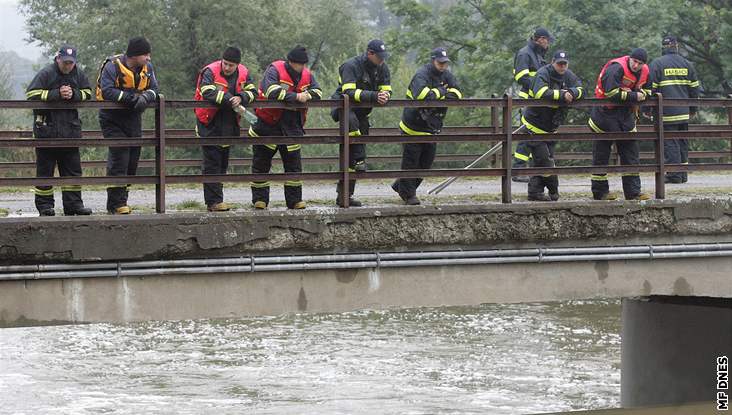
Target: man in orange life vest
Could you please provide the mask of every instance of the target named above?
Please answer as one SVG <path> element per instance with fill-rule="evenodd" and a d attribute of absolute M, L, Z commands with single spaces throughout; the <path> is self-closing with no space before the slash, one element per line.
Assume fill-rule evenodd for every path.
<path fill-rule="evenodd" d="M 129 40 L 126 53 L 107 58 L 100 69 L 96 91 L 97 100 L 119 102 L 125 105 L 127 109 L 99 109 L 99 120 L 104 138 L 142 137 L 142 114 L 148 105 L 155 103 L 158 98 L 158 85 L 150 59 L 151 45 L 144 37 L 137 37 Z M 130 147 L 109 147 L 106 172 L 108 176 L 135 176 L 137 170 L 141 146 Z M 116 185 L 107 188 L 107 210 L 113 214 L 128 214 L 132 211 L 127 204 L 128 187 Z"/>
<path fill-rule="evenodd" d="M 594 96 L 601 98 L 606 98 L 615 103 L 639 103 L 645 100 L 650 93 L 650 88 L 647 84 L 649 69 L 646 64 L 647 54 L 643 48 L 635 48 L 631 54 L 611 60 L 604 66 L 598 77 Z M 636 107 L 609 104 L 601 107 L 593 107 L 588 124 L 592 130 L 599 133 L 608 132 L 636 132 Z M 622 182 L 625 200 L 648 200 L 649 196 L 641 192 L 641 182 L 639 173 L 622 173 Z M 614 140 L 622 165 L 639 165 L 639 144 L 637 140 Z M 606 172 L 591 175 L 591 186 L 594 200 L 613 200 L 618 197 L 610 193 Z M 608 166 L 613 140 L 593 141 L 593 166 Z"/>
<path fill-rule="evenodd" d="M 308 58 L 306 48 L 297 46 L 287 54 L 287 61 L 280 60 L 273 62 L 266 70 L 260 85 L 259 98 L 291 103 L 305 103 L 311 100 L 321 100 L 322 90 L 307 66 Z M 291 109 L 257 108 L 256 113 L 258 120 L 249 128 L 249 136 L 253 138 L 264 136 L 303 136 L 307 113 L 307 109 Z M 273 157 L 279 150 L 285 172 L 298 173 L 302 171 L 301 162 L 301 144 L 284 145 L 268 144 L 254 144 L 253 151 L 252 173 L 269 173 Z M 287 209 L 304 209 L 306 205 L 302 198 L 302 180 L 292 180 L 284 182 L 284 190 Z M 268 182 L 251 182 L 252 200 L 255 209 L 266 209 L 269 203 L 270 190 Z"/>
<path fill-rule="evenodd" d="M 199 74 L 194 99 L 200 101 L 206 100 L 217 107 L 196 108 L 196 132 L 199 137 L 238 137 L 240 133 L 240 115 L 236 112 L 240 106 L 246 105 L 255 100 L 255 94 L 256 88 L 247 68 L 241 64 L 241 50 L 234 47 L 228 47 L 224 52 L 222 58 L 204 67 Z M 202 150 L 203 159 L 202 174 L 207 175 L 219 175 L 227 173 L 230 149 L 229 145 L 203 145 Z M 223 201 L 223 183 L 203 183 L 204 198 L 208 211 L 220 212 L 230 210 L 230 206 Z"/>

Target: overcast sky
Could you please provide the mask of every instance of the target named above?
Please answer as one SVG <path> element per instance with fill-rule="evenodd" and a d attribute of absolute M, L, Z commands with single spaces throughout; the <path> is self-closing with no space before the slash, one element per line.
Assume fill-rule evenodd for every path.
<path fill-rule="evenodd" d="M 37 45 L 29 44 L 24 40 L 28 35 L 25 28 L 24 18 L 18 13 L 17 6 L 18 0 L 0 0 L 0 14 L 3 20 L 0 26 L 0 50 L 7 51 L 15 51 L 19 55 L 30 60 L 35 61 L 41 56 L 41 50 Z"/>

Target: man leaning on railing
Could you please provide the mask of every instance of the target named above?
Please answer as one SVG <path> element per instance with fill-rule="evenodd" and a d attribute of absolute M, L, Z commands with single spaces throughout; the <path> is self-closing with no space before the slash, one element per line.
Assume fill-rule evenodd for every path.
<path fill-rule="evenodd" d="M 28 86 L 26 96 L 28 100 L 53 101 L 85 101 L 91 99 L 92 93 L 87 77 L 76 65 L 76 48 L 65 44 L 58 51 L 53 62 L 39 71 Z M 33 138 L 81 138 L 82 132 L 81 121 L 76 108 L 67 109 L 34 109 Z M 79 147 L 48 148 L 36 147 L 36 177 L 52 177 L 57 164 L 60 176 L 81 177 L 82 173 Z M 61 186 L 64 215 L 90 215 L 92 210 L 85 208 L 82 199 L 80 185 Z M 53 186 L 36 186 L 34 190 L 35 194 L 35 204 L 41 216 L 55 216 Z"/>

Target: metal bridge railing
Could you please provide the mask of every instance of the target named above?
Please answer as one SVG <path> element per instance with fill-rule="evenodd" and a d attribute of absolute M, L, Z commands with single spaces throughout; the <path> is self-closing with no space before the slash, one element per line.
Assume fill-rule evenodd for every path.
<path fill-rule="evenodd" d="M 29 131 L 0 131 L 0 148 L 15 147 L 75 147 L 146 146 L 155 148 L 155 158 L 142 164 L 155 166 L 154 175 L 37 178 L 33 177 L 0 177 L 0 186 L 154 184 L 156 189 L 156 212 L 165 213 L 165 189 L 168 184 L 190 183 L 310 180 L 343 180 L 344 186 L 351 180 L 426 177 L 501 177 L 502 203 L 512 203 L 511 177 L 517 175 L 643 172 L 655 172 L 656 198 L 665 199 L 664 175 L 668 172 L 687 171 L 732 170 L 731 163 L 666 164 L 664 160 L 664 140 L 679 138 L 713 140 L 730 140 L 732 151 L 732 99 L 680 99 L 666 100 L 658 94 L 642 104 L 655 110 L 654 126 L 639 126 L 639 131 L 632 133 L 595 133 L 585 126 L 564 126 L 554 135 L 513 134 L 512 110 L 522 107 L 558 105 L 554 102 L 539 100 L 515 100 L 511 97 L 449 101 L 391 100 L 383 107 L 466 107 L 490 109 L 490 118 L 482 127 L 446 127 L 442 134 L 431 136 L 416 136 L 400 135 L 396 129 L 375 128 L 370 135 L 352 137 L 348 135 L 347 117 L 340 117 L 339 129 L 312 129 L 303 137 L 256 137 L 243 142 L 241 137 L 197 138 L 192 131 L 167 129 L 166 112 L 213 106 L 207 102 L 187 100 L 166 100 L 162 95 L 155 107 L 155 128 L 136 138 L 103 138 L 99 132 L 84 132 L 85 138 L 34 139 Z M 319 162 L 338 162 L 339 171 L 294 173 L 202 175 L 198 174 L 169 174 L 166 167 L 191 165 L 198 160 L 169 160 L 166 156 L 167 147 L 198 146 L 208 145 L 297 144 L 343 144 L 339 157 L 320 157 L 312 160 Z M 349 172 L 349 147 L 353 144 L 388 143 L 398 144 L 416 142 L 481 142 L 489 144 L 503 142 L 502 167 L 469 169 L 391 170 Z M 578 166 L 512 169 L 512 143 L 517 140 L 587 141 L 598 140 L 630 140 L 653 141 L 655 149 L 653 154 L 645 153 L 644 158 L 653 158 L 653 163 L 633 166 Z M 729 124 L 693 125 L 690 131 L 665 131 L 659 114 L 665 106 L 721 107 L 727 110 Z M 0 101 L 0 109 L 122 108 L 119 104 L 106 102 L 48 103 L 33 101 Z M 342 100 L 326 100 L 294 105 L 268 101 L 256 101 L 249 108 L 337 108 L 343 111 L 377 105 L 351 102 L 345 95 Z M 608 105 L 605 100 L 591 98 L 568 105 L 575 108 Z M 0 163 L 0 170 L 33 167 L 30 162 Z M 709 157 L 729 156 L 730 152 L 692 152 L 690 156 Z M 472 155 L 451 155 L 437 158 L 450 161 L 465 160 Z M 102 161 L 87 162 L 86 166 L 102 167 Z M 383 160 L 395 160 L 399 156 L 385 156 Z M 589 154 L 582 152 L 580 159 L 589 159 Z M 236 160 L 234 164 L 245 164 L 247 160 Z M 348 207 L 348 200 L 344 200 L 344 206 Z"/>

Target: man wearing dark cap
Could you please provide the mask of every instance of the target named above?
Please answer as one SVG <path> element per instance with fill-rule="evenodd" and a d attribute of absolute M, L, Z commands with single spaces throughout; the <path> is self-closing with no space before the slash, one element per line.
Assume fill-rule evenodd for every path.
<path fill-rule="evenodd" d="M 362 102 L 383 105 L 389 100 L 392 90 L 389 69 L 385 61 L 388 56 L 387 48 L 382 40 L 374 39 L 369 42 L 365 53 L 349 59 L 339 67 L 339 85 L 331 98 L 340 99 L 343 94 L 347 94 L 352 102 L 358 103 Z M 348 119 L 349 136 L 355 136 L 368 135 L 370 126 L 368 117 L 373 108 L 352 108 L 347 115 Z M 349 148 L 349 171 L 366 171 L 366 148 L 364 144 L 351 144 Z M 362 206 L 361 202 L 353 198 L 356 182 L 355 180 L 350 180 L 348 194 L 343 194 L 343 182 L 339 181 L 337 188 L 337 195 L 336 203 L 341 207 L 345 206 L 344 202 L 346 197 L 349 199 L 349 206 Z M 342 115 L 340 110 L 334 109 L 330 114 L 337 123 Z"/>
<path fill-rule="evenodd" d="M 531 94 L 534 99 L 540 99 L 565 104 L 569 104 L 584 97 L 584 92 L 580 81 L 569 68 L 569 57 L 566 51 L 558 51 L 554 54 L 551 64 L 546 65 L 538 70 L 532 84 Z M 540 135 L 555 133 L 564 121 L 568 110 L 566 106 L 549 106 L 545 107 L 528 107 L 524 109 L 521 119 L 523 132 Z M 528 199 L 532 201 L 555 201 L 559 199 L 558 187 L 559 183 L 557 175 L 536 175 L 531 177 L 528 186 Z M 526 142 L 533 156 L 533 166 L 538 167 L 554 167 L 554 151 L 555 141 L 544 141 L 532 140 Z M 548 191 L 548 195 L 544 193 L 545 186 Z"/>
<path fill-rule="evenodd" d="M 87 77 L 76 65 L 77 50 L 70 45 L 62 45 L 58 51 L 53 62 L 39 71 L 28 86 L 26 95 L 28 100 L 73 102 L 86 101 L 92 99 L 92 91 Z M 81 138 L 81 121 L 75 108 L 50 110 L 42 109 L 34 109 L 33 134 L 35 138 Z M 37 177 L 53 177 L 57 165 L 60 176 L 82 176 L 79 147 L 68 147 L 66 148 L 36 148 L 36 161 Z M 91 210 L 83 206 L 80 185 L 61 186 L 64 215 L 91 215 Z M 41 216 L 54 216 L 54 191 L 52 186 L 36 186 L 34 190 L 35 194 L 35 204 Z"/>
<path fill-rule="evenodd" d="M 200 138 L 215 137 L 238 137 L 240 133 L 240 116 L 238 112 L 242 112 L 242 107 L 255 100 L 256 87 L 248 70 L 241 62 L 241 50 L 235 47 L 228 47 L 223 53 L 222 58 L 213 62 L 206 66 L 199 72 L 194 99 L 198 101 L 207 101 L 216 107 L 195 108 L 196 119 L 196 133 Z M 227 173 L 230 146 L 226 145 L 203 145 L 202 150 L 202 175 L 222 175 Z M 203 183 L 204 198 L 208 211 L 217 212 L 230 210 L 230 206 L 223 202 L 223 183 Z"/>
<path fill-rule="evenodd" d="M 462 98 L 462 93 L 459 88 L 457 80 L 449 70 L 450 61 L 447 49 L 443 47 L 437 47 L 431 53 L 431 61 L 417 70 L 410 83 L 406 95 L 408 99 L 417 100 L 450 100 Z M 413 108 L 405 107 L 399 126 L 403 135 L 426 137 L 440 133 L 447 111 L 447 107 L 437 108 Z M 418 143 L 404 143 L 401 167 L 404 170 L 413 169 L 430 169 L 436 154 L 436 142 L 422 142 Z M 403 178 L 395 181 L 391 186 L 407 205 L 417 205 L 421 202 L 416 195 L 416 190 L 422 182 L 422 178 Z"/>
<path fill-rule="evenodd" d="M 309 61 L 307 51 L 303 46 L 297 46 L 287 54 L 287 61 L 279 60 L 272 63 L 265 71 L 259 90 L 259 98 L 295 104 L 322 99 L 322 91 L 314 76 L 306 66 Z M 257 136 L 303 136 L 307 113 L 307 108 L 278 109 L 274 108 L 256 108 L 258 120 L 249 129 L 249 135 L 255 143 Z M 300 144 L 279 145 L 273 144 L 254 144 L 253 149 L 252 173 L 266 174 L 270 171 L 273 156 L 279 151 L 286 173 L 302 173 Z M 302 198 L 302 180 L 289 180 L 284 183 L 285 202 L 288 209 L 304 209 L 306 205 Z M 270 199 L 270 189 L 269 182 L 251 182 L 252 202 L 255 209 L 267 209 Z"/>
<path fill-rule="evenodd" d="M 108 57 L 101 66 L 96 89 L 97 100 L 118 102 L 124 105 L 127 109 L 100 109 L 99 114 L 100 124 L 104 138 L 137 138 L 142 136 L 142 114 L 149 104 L 155 103 L 158 98 L 158 85 L 150 59 L 151 45 L 144 37 L 137 37 L 129 40 L 126 53 Z M 141 146 L 130 147 L 109 147 L 106 174 L 110 176 L 136 176 Z M 107 211 L 113 214 L 129 214 L 131 210 L 127 203 L 128 197 L 128 187 L 116 185 L 107 187 Z"/>
<path fill-rule="evenodd" d="M 698 98 L 700 85 L 693 65 L 686 59 L 679 54 L 679 45 L 676 37 L 672 35 L 665 35 L 662 40 L 662 56 L 652 61 L 650 65 L 649 82 L 654 93 L 661 93 L 665 99 L 682 98 L 680 99 Z M 689 118 L 698 111 L 696 107 L 664 106 L 662 118 L 665 131 L 688 131 Z M 665 139 L 664 145 L 665 164 L 688 164 L 688 139 Z M 688 174 L 684 172 L 667 172 L 665 179 L 665 183 L 683 183 L 688 181 Z"/>
<path fill-rule="evenodd" d="M 531 89 L 532 83 L 538 69 L 546 65 L 545 55 L 551 43 L 555 40 L 548 30 L 540 26 L 534 30 L 526 45 L 517 52 L 514 59 L 514 71 L 513 69 L 514 80 L 518 85 L 518 98 L 527 99 L 531 98 Z M 521 168 L 526 167 L 530 159 L 531 153 L 526 142 L 519 142 L 514 153 L 514 159 L 513 168 Z M 524 176 L 514 176 L 511 180 L 519 182 L 528 182 L 528 177 Z"/>
<path fill-rule="evenodd" d="M 595 91 L 595 97 L 607 99 L 611 102 L 604 106 L 593 107 L 588 123 L 591 129 L 596 133 L 613 132 L 635 132 L 638 104 L 646 99 L 650 92 L 648 81 L 649 68 L 646 64 L 647 56 L 645 49 L 637 48 L 629 55 L 613 59 L 606 63 L 598 76 Z M 626 200 L 649 200 L 650 196 L 641 192 L 641 181 L 639 173 L 622 173 L 623 192 Z M 639 165 L 639 144 L 637 140 L 614 140 L 622 165 Z M 607 173 L 596 173 L 591 176 L 592 191 L 594 200 L 613 200 L 618 197 L 609 192 Z M 593 140 L 593 166 L 608 166 L 613 140 Z M 636 105 L 618 105 L 620 104 L 636 104 Z"/>

